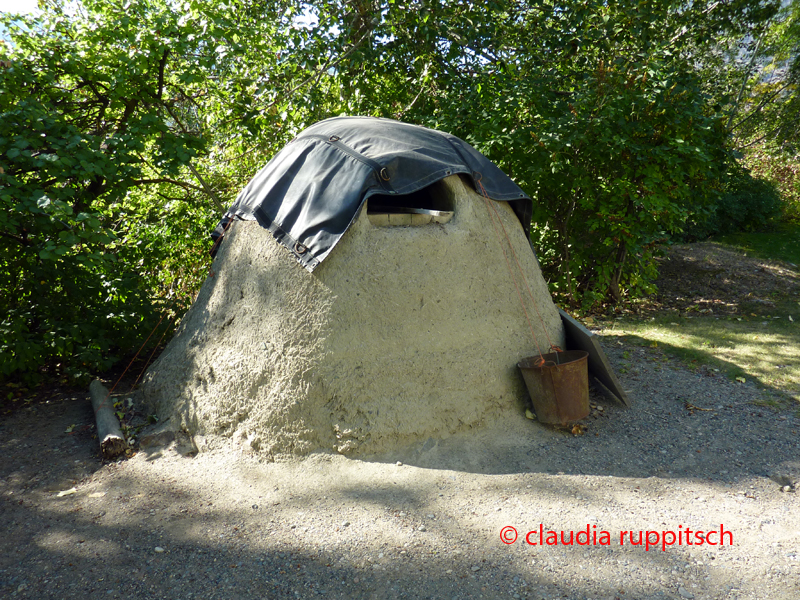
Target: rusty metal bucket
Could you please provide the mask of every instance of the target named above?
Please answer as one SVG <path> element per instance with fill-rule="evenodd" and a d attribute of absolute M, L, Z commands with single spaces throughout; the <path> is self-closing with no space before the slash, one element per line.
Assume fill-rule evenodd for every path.
<path fill-rule="evenodd" d="M 545 362 L 541 364 L 540 356 L 529 357 L 520 361 L 518 365 L 530 394 L 537 420 L 543 423 L 566 425 L 570 422 L 582 419 L 589 415 L 590 411 L 588 389 L 588 353 L 584 351 L 574 350 L 573 351 L 557 352 L 541 355 Z"/>

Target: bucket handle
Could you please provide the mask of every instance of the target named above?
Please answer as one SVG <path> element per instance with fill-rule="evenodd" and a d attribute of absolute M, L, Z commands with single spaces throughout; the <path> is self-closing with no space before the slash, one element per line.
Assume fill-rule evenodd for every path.
<path fill-rule="evenodd" d="M 539 359 L 535 361 L 534 365 L 536 368 L 547 367 L 553 367 L 560 366 L 561 363 L 557 361 L 546 361 L 540 353 Z M 551 351 L 557 355 L 558 353 L 565 352 L 560 347 L 553 345 L 550 348 Z"/>
<path fill-rule="evenodd" d="M 533 364 L 537 369 L 541 369 L 543 367 L 557 367 L 561 365 L 560 361 L 545 360 L 543 355 L 539 354 L 539 359 L 535 362 Z M 558 352 L 565 352 L 557 346 L 550 346 L 551 352 L 556 355 L 556 358 L 558 358 Z"/>

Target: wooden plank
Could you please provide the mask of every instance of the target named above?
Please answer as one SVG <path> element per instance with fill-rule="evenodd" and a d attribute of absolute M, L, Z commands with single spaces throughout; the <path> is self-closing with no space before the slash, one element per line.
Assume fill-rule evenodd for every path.
<path fill-rule="evenodd" d="M 560 313 L 564 327 L 566 342 L 566 350 L 583 350 L 589 353 L 588 364 L 589 374 L 593 376 L 600 385 L 598 386 L 604 394 L 622 403 L 627 407 L 631 407 L 631 402 L 615 374 L 596 336 L 578 321 L 564 311 L 559 308 Z"/>

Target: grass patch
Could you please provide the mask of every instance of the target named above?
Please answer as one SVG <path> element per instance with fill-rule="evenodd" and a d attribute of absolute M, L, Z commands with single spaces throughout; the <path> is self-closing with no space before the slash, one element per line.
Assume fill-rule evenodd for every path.
<path fill-rule="evenodd" d="M 769 319 L 764 316 L 744 318 L 682 317 L 658 317 L 647 321 L 619 320 L 615 324 L 612 334 L 626 336 L 630 341 L 637 342 L 644 346 L 656 347 L 677 358 L 691 367 L 707 366 L 734 381 L 740 378 L 746 381 L 754 381 L 763 386 L 784 392 L 800 401 L 800 354 L 797 350 L 800 346 L 800 324 L 774 315 Z"/>
<path fill-rule="evenodd" d="M 787 223 L 779 225 L 773 232 L 746 232 L 717 236 L 711 240 L 731 246 L 743 252 L 766 259 L 782 260 L 791 263 L 796 266 L 800 264 L 800 223 Z"/>

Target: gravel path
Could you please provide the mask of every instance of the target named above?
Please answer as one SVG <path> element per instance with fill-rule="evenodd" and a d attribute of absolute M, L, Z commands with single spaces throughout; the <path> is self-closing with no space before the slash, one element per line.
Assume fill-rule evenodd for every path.
<path fill-rule="evenodd" d="M 389 456 L 356 459 L 320 454 L 302 462 L 263 464 L 234 450 L 183 456 L 176 445 L 140 451 L 132 459 L 102 466 L 88 427 L 93 417 L 86 397 L 61 398 L 17 412 L 0 423 L 0 523 L 0 597 L 45 599 L 154 598 L 345 598 L 712 599 L 800 599 L 800 442 L 800 418 L 757 405 L 767 393 L 748 384 L 730 382 L 709 371 L 688 372 L 654 350 L 632 347 L 609 335 L 603 339 L 613 365 L 632 364 L 621 380 L 635 402 L 629 410 L 597 398 L 584 435 L 576 436 L 520 419 L 444 440 L 432 440 Z M 548 532 L 589 532 L 597 543 L 539 545 L 540 524 L 545 542 Z M 721 545 L 699 544 L 695 532 L 721 531 Z M 663 532 L 681 533 L 683 543 L 662 547 Z M 503 527 L 515 527 L 519 538 L 509 545 L 500 540 Z M 651 548 L 630 543 L 650 530 Z M 692 546 L 685 543 L 685 530 L 692 530 Z"/>

